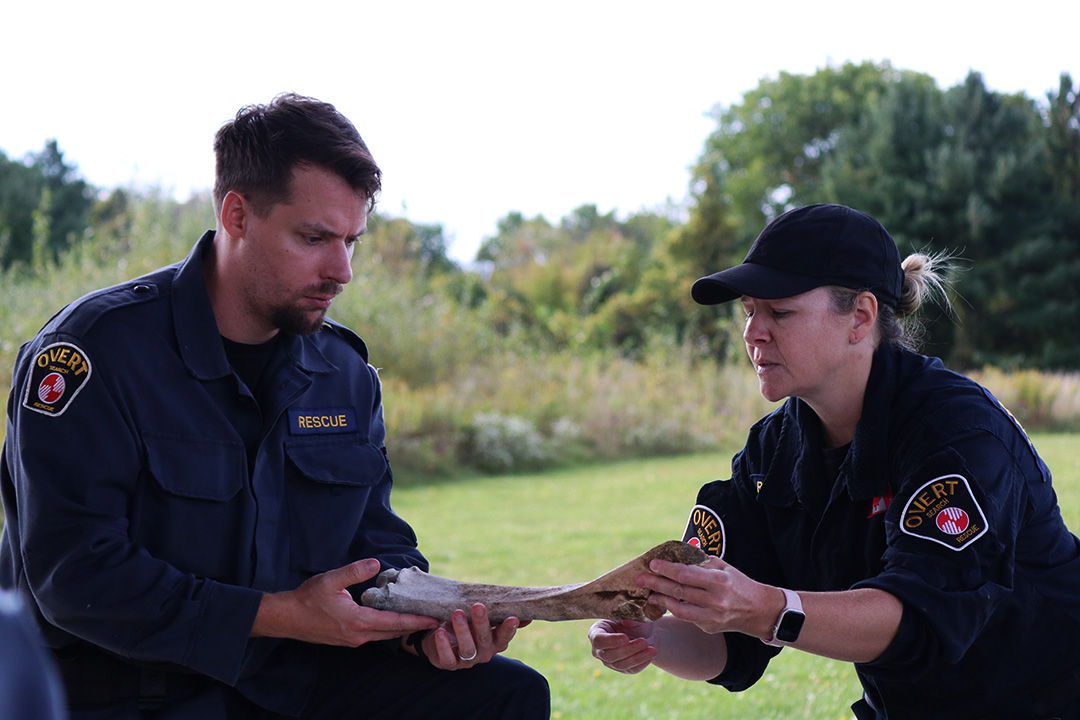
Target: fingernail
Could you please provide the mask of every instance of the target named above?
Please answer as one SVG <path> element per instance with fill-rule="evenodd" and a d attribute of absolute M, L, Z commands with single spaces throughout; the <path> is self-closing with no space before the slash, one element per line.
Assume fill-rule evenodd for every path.
<path fill-rule="evenodd" d="M 365 571 L 372 574 L 376 573 L 380 569 L 381 565 L 379 561 L 375 559 L 367 559 L 364 563 L 364 567 Z"/>

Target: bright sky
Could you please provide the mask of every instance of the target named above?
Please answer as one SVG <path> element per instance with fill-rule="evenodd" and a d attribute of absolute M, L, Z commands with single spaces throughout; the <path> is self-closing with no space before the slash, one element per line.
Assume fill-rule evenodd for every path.
<path fill-rule="evenodd" d="M 894 67 L 929 73 L 943 89 L 959 83 L 974 68 L 992 89 L 1043 100 L 1064 70 L 1080 81 L 1080 55 L 1074 38 L 1080 19 L 1078 0 L 1028 0 L 1019 6 L 951 0 L 880 3 L 861 0 L 730 2 L 722 0 L 606 1 L 363 0 L 288 2 L 56 0 L 7 4 L 0 34 L 0 148 L 11 158 L 39 149 L 52 137 L 86 180 L 97 186 L 159 186 L 181 198 L 212 185 L 214 132 L 244 104 L 265 102 L 280 91 L 294 91 L 331 102 L 354 121 L 385 173 L 380 209 L 418 222 L 443 224 L 455 259 L 471 261 L 483 237 L 494 234 L 496 221 L 514 210 L 556 221 L 581 203 L 624 214 L 687 198 L 689 173 L 715 123 L 706 115 L 713 106 L 735 104 L 762 79 L 784 71 L 807 74 L 832 63 L 890 60 Z"/>

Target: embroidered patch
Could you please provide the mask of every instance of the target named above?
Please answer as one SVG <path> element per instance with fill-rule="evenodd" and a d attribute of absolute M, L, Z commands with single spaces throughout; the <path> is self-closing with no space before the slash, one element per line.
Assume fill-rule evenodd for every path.
<path fill-rule="evenodd" d="M 289 409 L 289 422 L 290 434 L 296 435 L 315 434 L 325 434 L 355 432 L 359 429 L 354 409 L 350 408 L 302 409 Z"/>
<path fill-rule="evenodd" d="M 62 414 L 85 385 L 91 374 L 92 367 L 88 356 L 78 347 L 70 343 L 63 342 L 50 345 L 40 350 L 34 358 L 23 402 L 25 408 L 47 415 L 58 416 Z"/>
<path fill-rule="evenodd" d="M 708 554 L 719 558 L 723 558 L 724 544 L 724 527 L 720 518 L 712 509 L 702 505 L 695 505 L 690 514 L 684 535 L 683 541 L 700 548 Z"/>
<path fill-rule="evenodd" d="M 901 528 L 904 533 L 932 541 L 956 551 L 960 550 L 972 543 L 987 531 L 987 520 L 966 479 L 959 475 L 946 475 L 927 482 L 913 494 L 904 508 Z"/>

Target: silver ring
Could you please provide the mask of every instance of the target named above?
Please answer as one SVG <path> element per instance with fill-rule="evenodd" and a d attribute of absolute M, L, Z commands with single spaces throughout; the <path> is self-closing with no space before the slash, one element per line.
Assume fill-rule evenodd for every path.
<path fill-rule="evenodd" d="M 475 649 L 471 656 L 467 657 L 461 656 L 463 655 L 458 655 L 460 660 L 466 662 L 474 660 L 477 656 L 477 650 Z"/>

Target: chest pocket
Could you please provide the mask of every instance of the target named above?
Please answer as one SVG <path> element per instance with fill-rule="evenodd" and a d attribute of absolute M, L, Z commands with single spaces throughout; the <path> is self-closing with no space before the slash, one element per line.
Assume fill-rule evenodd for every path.
<path fill-rule="evenodd" d="M 353 440 L 347 442 L 286 442 L 285 452 L 287 459 L 303 481 L 330 486 L 368 486 L 378 483 L 389 470 L 388 461 L 380 449 L 369 443 L 360 443 Z"/>
<path fill-rule="evenodd" d="M 132 532 L 136 540 L 153 555 L 167 561 L 183 571 L 229 581 L 238 570 L 228 549 L 245 547 L 243 539 L 250 530 L 253 520 L 253 509 L 240 492 L 244 484 L 245 454 L 241 443 L 232 444 L 215 439 L 143 434 L 146 461 L 136 495 Z"/>
<path fill-rule="evenodd" d="M 388 512 L 388 486 L 380 490 L 380 484 L 389 476 L 389 464 L 382 451 L 371 443 L 359 442 L 354 437 L 348 440 L 290 441 L 285 445 L 286 467 L 285 509 L 289 520 L 290 560 L 292 570 L 307 574 L 321 572 L 339 567 L 354 559 L 351 551 L 365 529 L 361 528 L 361 522 L 370 505 L 377 504 L 376 513 L 385 504 Z"/>
<path fill-rule="evenodd" d="M 179 497 L 213 501 L 227 501 L 239 491 L 242 485 L 245 469 L 243 449 L 239 443 L 228 444 L 215 440 L 147 435 L 143 439 L 147 455 L 147 470 L 165 493 Z"/>

